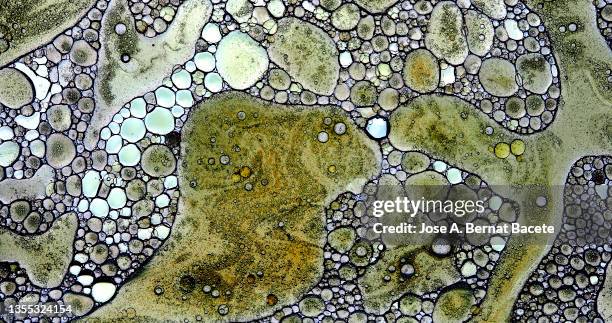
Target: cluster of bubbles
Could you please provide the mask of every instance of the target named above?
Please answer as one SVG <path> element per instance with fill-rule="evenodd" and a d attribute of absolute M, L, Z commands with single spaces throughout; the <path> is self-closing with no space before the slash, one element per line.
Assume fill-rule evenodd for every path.
<path fill-rule="evenodd" d="M 106 1 L 98 1 L 85 17 L 50 43 L 26 55 L 0 71 L 5 82 L 11 81 L 17 90 L 1 94 L 2 112 L 0 153 L 1 176 L 9 186 L 1 191 L 1 226 L 21 234 L 44 233 L 58 217 L 68 212 L 78 212 L 78 227 L 73 247 L 74 255 L 68 273 L 58 288 L 46 289 L 31 283 L 22 268 L 12 264 L 2 268 L 2 296 L 5 304 L 59 301 L 84 305 L 75 314 L 88 312 L 96 302 L 104 303 L 114 295 L 117 285 L 148 259 L 168 236 L 176 211 L 178 196 L 178 180 L 176 176 L 176 157 L 179 153 L 179 134 L 174 132 L 174 117 L 168 109 L 154 108 L 175 99 L 173 92 L 170 99 L 163 88 L 133 100 L 113 118 L 113 122 L 101 132 L 104 140 L 99 149 L 87 151 L 81 143 L 95 107 L 93 85 L 97 75 L 98 52 L 101 47 L 99 39 L 102 17 L 108 5 Z M 186 106 L 186 96 L 179 92 L 176 101 Z M 114 31 L 122 33 L 122 25 L 116 25 Z M 180 118 L 177 107 L 171 111 Z M 189 106 L 194 102 L 188 92 Z"/>
<path fill-rule="evenodd" d="M 334 104 L 354 113 L 357 124 L 364 126 L 369 118 L 376 115 L 384 118 L 400 104 L 424 93 L 441 93 L 455 95 L 473 104 L 503 126 L 518 133 L 532 133 L 543 130 L 554 120 L 560 92 L 557 66 L 551 51 L 549 38 L 539 17 L 519 1 L 506 1 L 502 8 L 492 8 L 467 1 L 406 1 L 387 6 L 386 15 L 366 4 L 342 3 L 335 1 L 288 3 L 274 1 L 253 4 L 245 0 L 215 4 L 212 19 L 223 33 L 246 33 L 262 46 L 253 46 L 252 52 L 261 51 L 262 55 L 252 54 L 254 65 L 248 68 L 248 73 L 253 76 L 248 82 L 238 83 L 226 78 L 230 86 L 245 89 L 254 95 L 280 103 L 323 104 Z M 303 57 L 287 64 L 282 55 L 296 55 L 291 47 L 284 42 L 284 38 L 301 39 L 308 32 L 312 43 L 300 47 Z M 266 65 L 281 67 L 286 73 L 272 72 L 259 83 Z M 317 75 L 305 75 L 299 70 L 310 70 L 320 68 L 322 72 Z M 457 34 L 445 35 L 437 29 L 447 25 L 443 30 L 453 30 Z M 270 58 L 262 51 L 266 47 Z M 446 42 L 444 36 L 455 41 Z"/>
<path fill-rule="evenodd" d="M 220 91 L 241 90 L 267 101 L 290 104 L 335 105 L 349 112 L 354 122 L 375 139 L 384 139 L 389 132 L 387 118 L 394 108 L 420 95 L 431 93 L 454 95 L 468 101 L 512 132 L 531 133 L 543 130 L 554 120 L 560 91 L 557 66 L 551 52 L 550 41 L 538 16 L 517 0 L 503 1 L 501 9 L 466 1 L 381 1 L 382 7 L 361 1 L 253 1 L 241 0 L 213 1 L 211 21 L 204 26 L 193 57 L 162 80 L 162 86 L 128 101 L 102 130 L 96 147 L 90 151 L 84 148 L 83 139 L 95 107 L 93 84 L 96 79 L 102 17 L 109 2 L 100 0 L 78 23 L 50 42 L 0 70 L 2 78 L 20 86 L 24 91 L 0 92 L 0 154 L 1 178 L 10 181 L 16 192 L 36 192 L 21 196 L 0 189 L 0 225 L 18 233 L 42 233 L 61 215 L 71 210 L 79 215 L 72 263 L 59 288 L 46 289 L 34 286 L 20 268 L 3 269 L 1 299 L 25 303 L 34 295 L 40 300 L 78 301 L 85 305 L 83 313 L 110 300 L 126 279 L 153 255 L 170 234 L 179 198 L 176 157 L 180 155 L 180 132 L 193 105 Z M 386 247 L 382 240 L 366 236 L 368 189 L 376 187 L 380 178 L 367 185 L 364 194 L 341 195 L 327 212 L 329 234 L 325 255 L 326 272 L 320 283 L 298 305 L 282 308 L 280 316 L 303 315 L 311 317 L 366 317 L 356 283 L 366 267 L 375 262 Z M 479 246 L 466 245 L 452 255 L 464 283 L 475 290 L 475 303 L 484 298 L 486 283 L 507 238 L 498 237 L 495 244 Z M 387 151 L 383 174 L 403 183 L 422 172 L 432 172 L 454 186 L 474 176 L 421 154 Z M 182 3 L 178 1 L 129 2 L 137 30 L 149 38 L 165 32 Z M 441 294 L 435 291 L 419 298 L 419 306 L 409 307 L 401 300 L 392 307 L 391 316 L 409 315 L 424 320 L 433 316 L 433 303 Z M 410 276 L 410 263 L 406 263 L 388 272 Z M 411 155 L 422 170 L 399 165 Z M 494 197 L 490 213 L 496 213 L 506 201 Z M 117 24 L 110 29 L 121 37 L 128 26 Z M 446 42 L 439 26 L 444 26 L 454 41 Z M 433 250 L 446 255 L 452 251 L 441 244 Z M 275 295 L 269 295 L 269 302 L 275 303 Z M 337 240 L 349 236 L 350 243 Z"/>
<path fill-rule="evenodd" d="M 151 1 L 135 0 L 129 0 L 129 5 L 130 11 L 134 17 L 136 30 L 147 37 L 151 38 L 166 31 L 169 24 L 171 24 L 178 9 L 185 0 L 155 0 Z"/>
<path fill-rule="evenodd" d="M 373 215 L 373 201 L 380 199 L 381 190 L 386 187 L 408 187 L 421 184 L 441 186 L 476 189 L 470 193 L 485 198 L 486 209 L 481 216 L 492 224 L 508 223 L 516 220 L 516 205 L 511 201 L 495 193 L 480 178 L 417 151 L 404 152 L 396 150 L 387 143 L 383 143 L 384 158 L 382 175 L 367 182 L 361 194 L 343 193 L 332 202 L 325 212 L 327 237 L 324 249 L 324 271 L 322 279 L 298 303 L 284 307 L 271 316 L 272 322 L 304 322 L 344 320 L 358 322 L 379 320 L 409 322 L 431 322 L 448 320 L 452 314 L 443 308 L 444 298 L 460 296 L 469 302 L 466 308 L 476 305 L 484 298 L 490 274 L 494 270 L 509 236 L 499 235 L 484 235 L 480 240 L 451 245 L 445 238 L 439 238 L 426 245 L 427 252 L 436 257 L 452 257 L 453 268 L 461 277 L 455 282 L 452 273 L 443 273 L 445 277 L 425 278 L 428 274 L 418 271 L 412 258 L 400 258 L 398 262 L 381 269 L 383 285 L 400 283 L 419 276 L 423 279 L 435 279 L 449 284 L 420 294 L 402 292 L 403 296 L 397 300 L 389 303 L 389 307 L 380 313 L 373 312 L 364 302 L 364 293 L 358 286 L 362 286 L 366 273 L 371 274 L 374 264 L 379 263 L 385 251 L 393 247 L 379 234 L 373 232 L 373 225 L 379 221 Z M 462 313 L 466 319 L 470 313 Z M 268 297 L 274 301 L 274 294 Z"/>
<path fill-rule="evenodd" d="M 566 320 L 574 322 L 603 322 L 599 309 L 606 311 L 609 306 L 609 295 L 600 292 L 606 278 L 610 273 L 606 273 L 606 268 L 612 257 L 612 237 L 611 233 L 612 207 L 612 158 L 589 156 L 581 159 L 574 164 L 567 179 L 564 194 L 565 210 L 561 230 L 549 252 L 540 263 L 525 285 L 515 305 L 514 312 L 515 317 L 522 321 L 552 322 Z M 605 294 L 606 300 L 599 300 L 596 296 Z"/>
<path fill-rule="evenodd" d="M 2 225 L 20 233 L 33 233 L 47 230 L 55 218 L 74 207 L 75 198 L 80 195 L 80 174 L 87 168 L 90 155 L 77 142 L 82 139 L 94 108 L 93 85 L 96 74 L 97 51 L 100 47 L 99 33 L 106 2 L 101 1 L 75 26 L 66 31 L 50 43 L 26 55 L 10 66 L 0 70 L 4 82 L 10 82 L 14 86 L 1 95 L 0 102 L 3 108 L 0 112 L 0 151 L 1 179 L 10 180 L 12 188 L 3 189 L 0 209 Z M 25 190 L 36 193 L 25 194 Z"/>
<path fill-rule="evenodd" d="M 612 48 L 612 1 L 608 0 L 596 0 L 594 2 L 597 12 L 597 25 L 606 41 L 608 46 Z"/>

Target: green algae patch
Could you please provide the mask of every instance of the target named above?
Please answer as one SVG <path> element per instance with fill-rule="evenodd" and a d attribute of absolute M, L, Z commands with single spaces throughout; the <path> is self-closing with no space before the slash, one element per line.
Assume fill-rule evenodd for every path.
<path fill-rule="evenodd" d="M 440 69 L 437 61 L 430 51 L 423 49 L 419 49 L 407 54 L 406 61 L 403 70 L 403 78 L 407 86 L 416 91 L 422 93 L 431 92 L 437 88 L 440 80 Z"/>
<path fill-rule="evenodd" d="M 161 145 L 151 145 L 146 149 L 142 155 L 141 161 L 143 169 L 146 173 L 154 177 L 169 176 L 175 169 L 176 165 L 176 161 L 174 156 L 171 151 L 167 146 Z"/>
<path fill-rule="evenodd" d="M 507 97 L 511 96 L 518 91 L 518 85 L 516 82 L 516 70 L 513 64 L 505 59 L 497 58 L 491 58 L 483 61 L 479 74 L 479 78 L 485 90 L 492 95 L 502 97 Z"/>
<path fill-rule="evenodd" d="M 401 162 L 402 170 L 403 170 L 409 173 L 418 173 L 424 171 L 430 165 L 430 160 L 428 156 L 420 152 L 413 151 L 411 152 L 407 152 L 403 157 Z"/>
<path fill-rule="evenodd" d="M 468 288 L 456 287 L 458 288 L 450 288 L 442 293 L 437 300 L 434 308 L 433 317 L 434 322 L 465 322 L 471 315 L 471 308 L 476 302 L 473 292 Z"/>
<path fill-rule="evenodd" d="M 20 235 L 0 227 L 0 262 L 18 262 L 22 268 L 25 268 L 27 275 L 34 284 L 42 288 L 53 288 L 58 286 L 62 281 L 72 259 L 72 250 L 74 238 L 78 224 L 78 220 L 75 214 L 68 213 L 55 221 L 53 225 L 47 232 L 37 235 Z"/>
<path fill-rule="evenodd" d="M 391 130 L 389 137 L 392 144 L 399 149 L 406 151 L 414 150 L 425 151 L 471 173 L 478 174 L 491 185 L 505 185 L 510 184 L 523 185 L 548 183 L 552 172 L 551 166 L 562 152 L 561 146 L 562 140 L 554 133 L 543 134 L 536 136 L 524 137 L 511 133 L 480 112 L 469 103 L 451 96 L 437 95 L 420 96 L 394 111 L 390 118 Z M 511 147 L 507 144 L 498 146 L 499 143 L 510 143 L 519 138 L 523 138 L 522 147 L 515 147 L 516 151 L 520 151 L 520 158 L 509 156 Z M 492 134 L 487 134 L 487 127 L 492 128 Z"/>
<path fill-rule="evenodd" d="M 24 73 L 16 69 L 10 68 L 3 69 L 0 69 L 0 104 L 1 104 L 11 109 L 17 109 L 26 104 L 30 103 L 34 97 L 34 93 L 32 85 Z"/>
<path fill-rule="evenodd" d="M 479 174 L 492 167 L 489 172 L 494 174 L 500 172 L 499 166 L 510 168 L 516 165 L 516 160 L 509 160 L 501 163 L 490 149 L 498 142 L 509 140 L 511 135 L 499 127 L 494 131 L 493 135 L 486 135 L 485 128 L 496 125 L 468 103 L 452 96 L 429 95 L 431 96 L 422 96 L 399 108 L 393 113 L 390 119 L 391 126 L 390 141 L 396 147 L 402 150 L 415 150 L 426 151 L 436 156 L 441 156 L 462 168 L 472 170 Z"/>
<path fill-rule="evenodd" d="M 341 227 L 329 233 L 328 237 L 328 241 L 331 247 L 337 251 L 343 253 L 348 252 L 354 244 L 356 233 L 354 229 L 350 227 Z"/>
<path fill-rule="evenodd" d="M 278 31 L 274 37 L 274 41 L 267 50 L 271 60 L 282 68 L 305 88 L 318 94 L 328 95 L 332 94 L 338 80 L 340 67 L 338 59 L 339 54 L 333 41 L 325 32 L 313 24 L 294 18 L 284 18 L 278 21 Z"/>
<path fill-rule="evenodd" d="M 0 67 L 11 62 L 24 54 L 37 48 L 42 44 L 49 42 L 55 36 L 76 23 L 96 2 L 91 0 L 0 0 Z"/>
<path fill-rule="evenodd" d="M 122 288 L 114 301 L 92 315 L 108 322 L 122 317 L 122 312 L 132 307 L 137 321 L 194 319 L 199 314 L 205 321 L 248 320 L 271 314 L 282 306 L 293 303 L 320 279 L 323 268 L 324 224 L 324 207 L 339 193 L 348 189 L 357 191 L 367 179 L 378 172 L 381 157 L 374 143 L 352 124 L 342 110 L 330 107 L 309 108 L 274 105 L 256 100 L 243 94 L 231 93 L 215 97 L 193 110 L 182 132 L 182 159 L 179 164 L 181 195 L 181 203 L 171 238 L 141 273 Z M 334 133 L 334 125 L 344 123 L 347 131 L 341 135 Z M 325 143 L 318 140 L 321 131 L 328 134 Z"/>
<path fill-rule="evenodd" d="M 428 26 L 428 31 L 425 37 L 425 45 L 434 55 L 440 59 L 446 60 L 449 64 L 456 65 L 462 64 L 465 60 L 468 54 L 468 44 L 463 31 L 464 27 L 462 14 L 458 6 L 454 3 L 450 1 L 444 1 L 437 4 L 434 8 Z"/>
<path fill-rule="evenodd" d="M 358 6 L 371 13 L 381 13 L 385 11 L 399 1 L 397 0 L 356 0 L 355 2 Z"/>
<path fill-rule="evenodd" d="M 352 87 L 350 95 L 351 100 L 355 105 L 360 107 L 363 106 L 372 106 L 375 102 L 377 98 L 377 94 L 376 89 L 372 83 L 368 81 L 359 81 Z"/>
<path fill-rule="evenodd" d="M 519 57 L 516 62 L 518 74 L 523 78 L 523 86 L 528 90 L 535 93 L 542 94 L 546 93 L 546 92 L 552 83 L 553 78 L 550 65 L 546 60 L 544 56 L 540 54 L 526 54 Z"/>
<path fill-rule="evenodd" d="M 466 35 L 469 51 L 479 56 L 485 56 L 490 50 L 494 41 L 494 28 L 492 22 L 485 15 L 473 10 L 469 10 L 465 16 Z"/>

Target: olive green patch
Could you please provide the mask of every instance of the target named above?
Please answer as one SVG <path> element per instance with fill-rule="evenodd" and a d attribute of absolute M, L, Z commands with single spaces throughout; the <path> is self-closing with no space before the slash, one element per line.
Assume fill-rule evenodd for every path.
<path fill-rule="evenodd" d="M 77 22 L 96 2 L 91 0 L 0 0 L 0 41 L 0 67 L 10 62 L 29 51 L 33 50 L 42 44 L 49 42 L 52 38 Z"/>
<path fill-rule="evenodd" d="M 27 275 L 34 284 L 42 288 L 50 288 L 57 287 L 62 281 L 67 271 L 72 259 L 72 250 L 74 238 L 78 224 L 78 220 L 75 214 L 69 213 L 56 220 L 48 231 L 42 234 L 22 236 L 0 227 L 0 262 L 18 262 L 22 268 L 25 268 Z"/>
<path fill-rule="evenodd" d="M 323 271 L 324 221 L 324 208 L 337 194 L 348 189 L 356 191 L 373 175 L 378 173 L 381 157 L 375 146 L 347 117 L 342 110 L 331 107 L 307 108 L 276 105 L 261 102 L 238 92 L 216 96 L 193 110 L 183 130 L 182 159 L 179 164 L 181 195 L 181 204 L 171 238 L 139 275 L 125 285 L 114 301 L 92 315 L 107 321 L 120 318 L 124 310 L 134 308 L 136 321 L 193 319 L 198 314 L 206 321 L 233 320 L 246 320 L 268 315 L 282 306 L 293 303 L 319 280 Z M 337 136 L 332 128 L 339 122 L 346 124 L 346 133 Z M 318 141 L 317 136 L 323 130 L 330 135 L 326 143 Z M 329 171 L 330 166 L 336 167 L 334 172 Z"/>

